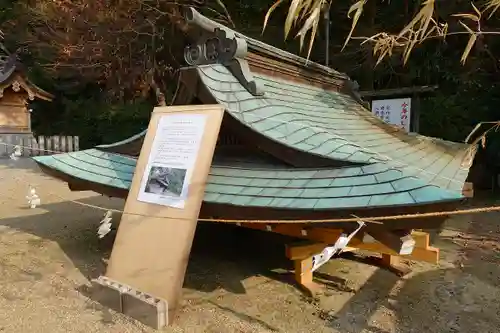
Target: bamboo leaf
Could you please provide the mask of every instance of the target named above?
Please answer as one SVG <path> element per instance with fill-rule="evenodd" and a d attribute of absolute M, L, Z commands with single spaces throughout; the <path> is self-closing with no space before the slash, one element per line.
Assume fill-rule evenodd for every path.
<path fill-rule="evenodd" d="M 421 24 L 420 32 L 419 36 L 424 36 L 425 32 L 426 32 L 431 21 L 434 13 L 434 0 L 427 0 L 427 4 L 424 8 L 423 15 L 423 24 Z"/>
<path fill-rule="evenodd" d="M 310 39 L 308 52 L 307 59 L 309 59 L 315 39 L 314 37 L 316 36 L 318 26 L 319 22 L 319 15 L 320 17 L 319 13 L 316 17 L 316 23 L 315 21 L 312 27 L 311 35 Z"/>
<path fill-rule="evenodd" d="M 413 50 L 413 47 L 417 44 L 418 40 L 419 39 L 412 39 L 408 44 L 407 50 L 405 50 L 405 54 L 404 56 L 403 63 L 406 64 L 408 60 L 412 50 Z"/>
<path fill-rule="evenodd" d="M 469 19 L 474 21 L 477 22 L 480 20 L 478 16 L 471 14 L 464 13 L 462 14 L 453 14 L 452 16 L 456 17 L 460 17 Z"/>
<path fill-rule="evenodd" d="M 422 42 L 430 36 L 433 32 L 438 31 L 439 34 L 438 27 L 438 26 L 434 25 L 436 26 L 434 26 L 430 29 L 429 30 L 422 39 L 421 42 Z"/>
<path fill-rule="evenodd" d="M 401 31 L 398 36 L 398 38 L 402 37 L 403 36 L 415 26 L 421 19 L 423 15 L 423 9 L 421 9 L 415 16 Z"/>
<path fill-rule="evenodd" d="M 299 11 L 300 0 L 292 0 L 289 9 L 285 22 L 285 39 L 287 38 L 290 31 L 296 19 L 298 13 L 299 13 L 298 9 Z"/>
<path fill-rule="evenodd" d="M 472 1 L 471 4 L 475 12 L 476 12 L 479 19 L 481 18 L 482 14 L 479 10 L 474 4 Z"/>
<path fill-rule="evenodd" d="M 300 48 L 302 51 L 303 45 L 303 43 L 308 31 L 312 29 L 314 25 L 319 23 L 319 17 L 321 13 L 321 7 L 317 6 L 309 16 L 302 27 L 297 34 L 297 37 L 300 37 Z M 311 38 L 314 38 L 314 35 L 312 35 Z"/>
<path fill-rule="evenodd" d="M 477 130 L 481 127 L 483 123 L 478 123 L 466 138 L 464 141 L 466 143 L 468 143 L 474 133 L 478 131 Z"/>
<path fill-rule="evenodd" d="M 486 8 L 485 6 L 484 12 L 491 10 L 490 15 L 489 13 L 488 19 L 492 17 L 500 7 L 500 0 L 488 0 L 487 3 Z"/>
<path fill-rule="evenodd" d="M 309 12 L 307 9 L 313 7 L 313 1 L 315 0 L 302 0 L 300 8 L 300 16 L 298 17 L 298 21 L 300 21 L 304 19 Z"/>
<path fill-rule="evenodd" d="M 284 0 L 277 0 L 269 9 L 266 14 L 263 25 L 262 33 L 263 33 L 267 25 L 269 19 L 272 13 L 283 1 Z"/>
<path fill-rule="evenodd" d="M 477 35 L 474 33 L 473 32 L 470 36 L 469 40 L 465 49 L 462 55 L 461 60 L 462 63 L 465 63 L 471 50 L 475 43 L 477 39 Z"/>
<path fill-rule="evenodd" d="M 469 40 L 463 53 L 461 58 L 461 62 L 464 63 L 465 63 L 469 54 L 477 39 L 477 36 L 472 29 L 462 22 L 460 21 L 459 23 L 469 32 L 470 36 Z"/>
<path fill-rule="evenodd" d="M 344 49 L 347 44 L 351 38 L 355 28 L 363 11 L 364 5 L 366 4 L 367 0 L 360 0 L 354 4 L 349 8 L 348 15 L 349 19 L 352 12 L 355 11 L 355 13 L 352 19 L 352 23 L 350 31 L 345 41 L 342 49 Z"/>

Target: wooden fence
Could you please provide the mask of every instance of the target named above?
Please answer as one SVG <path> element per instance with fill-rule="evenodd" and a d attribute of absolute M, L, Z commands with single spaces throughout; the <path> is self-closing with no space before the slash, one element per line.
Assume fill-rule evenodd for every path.
<path fill-rule="evenodd" d="M 8 157 L 14 150 L 16 145 L 21 147 L 22 156 L 28 157 L 31 156 L 50 155 L 60 153 L 79 151 L 79 136 L 39 136 L 36 138 L 31 135 L 15 134 L 0 134 L 0 157 Z"/>

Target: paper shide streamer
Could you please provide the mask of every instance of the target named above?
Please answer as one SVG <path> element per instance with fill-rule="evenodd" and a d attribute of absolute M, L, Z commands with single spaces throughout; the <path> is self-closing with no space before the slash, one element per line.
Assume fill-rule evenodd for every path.
<path fill-rule="evenodd" d="M 320 254 L 314 255 L 312 259 L 313 263 L 311 271 L 315 271 L 316 270 L 330 260 L 334 255 L 338 255 L 342 253 L 342 252 L 354 236 L 359 230 L 365 226 L 365 222 L 361 221 L 358 221 L 358 228 L 348 235 L 343 233 L 337 240 L 334 245 L 330 247 L 326 247 Z"/>
<path fill-rule="evenodd" d="M 13 150 L 9 157 L 13 160 L 18 160 L 22 155 L 22 149 L 19 145 L 15 145 L 17 146 L 14 146 Z"/>
<path fill-rule="evenodd" d="M 112 213 L 111 211 L 107 211 L 103 218 L 100 222 L 100 225 L 97 232 L 98 237 L 101 239 L 105 236 L 111 231 L 112 223 L 111 224 L 112 218 Z"/>
<path fill-rule="evenodd" d="M 36 193 L 36 189 L 32 187 L 31 186 L 27 197 L 25 198 L 28 200 L 28 204 L 31 209 L 33 209 L 40 205 L 41 204 L 41 200 L 39 196 Z"/>

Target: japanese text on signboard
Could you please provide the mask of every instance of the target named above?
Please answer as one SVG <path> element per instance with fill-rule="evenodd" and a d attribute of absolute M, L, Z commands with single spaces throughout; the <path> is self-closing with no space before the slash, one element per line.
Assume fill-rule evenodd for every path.
<path fill-rule="evenodd" d="M 411 98 L 402 98 L 400 99 L 376 100 L 372 102 L 372 113 L 379 118 L 387 123 L 400 127 L 404 129 L 409 132 L 410 128 Z"/>

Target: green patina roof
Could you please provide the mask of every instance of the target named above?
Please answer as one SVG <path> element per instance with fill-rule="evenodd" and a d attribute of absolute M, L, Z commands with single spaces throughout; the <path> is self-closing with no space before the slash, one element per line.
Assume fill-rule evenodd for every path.
<path fill-rule="evenodd" d="M 460 200 L 462 188 L 468 174 L 469 164 L 464 162 L 472 157 L 467 151 L 469 146 L 407 133 L 383 122 L 349 95 L 248 71 L 248 66 L 241 67 L 245 79 L 235 77 L 228 67 L 221 64 L 198 65 L 195 70 L 210 94 L 225 108 L 229 115 L 256 132 L 282 145 L 304 152 L 335 160 L 350 162 L 353 166 L 312 169 L 295 168 L 268 161 L 258 161 L 255 156 L 249 156 L 250 163 L 227 157 L 215 156 L 210 172 L 205 194 L 205 202 L 243 206 L 296 209 L 336 209 L 371 208 L 389 206 L 406 206 Z M 134 158 L 114 153 L 131 144 L 141 144 L 144 132 L 121 142 L 73 153 L 34 157 L 39 164 L 88 182 L 126 190 L 130 187 L 136 163 Z M 252 51 L 297 64 L 306 71 L 315 70 L 327 79 L 338 78 L 348 80 L 347 76 L 242 35 L 205 18 L 191 9 L 191 20 L 205 31 L 213 32 L 217 27 L 228 31 L 229 35 L 244 39 Z M 247 90 L 250 78 L 264 91 L 263 96 Z M 247 61 L 241 54 L 237 62 L 241 65 Z"/>
<path fill-rule="evenodd" d="M 469 167 L 461 167 L 467 152 L 468 145 L 448 142 L 419 135 L 412 135 L 385 123 L 347 95 L 260 74 L 253 73 L 253 77 L 264 87 L 264 96 L 255 96 L 246 90 L 224 65 L 200 65 L 197 70 L 203 83 L 218 102 L 226 107 L 227 111 L 234 117 L 257 132 L 284 145 L 306 152 L 337 160 L 370 164 L 377 163 L 397 168 L 406 176 L 415 176 L 431 184 L 455 191 L 461 191 L 467 176 Z"/>
<path fill-rule="evenodd" d="M 422 204 L 461 199 L 461 193 L 442 189 L 413 177 L 409 177 L 399 170 L 380 164 L 340 168 L 300 169 L 285 167 L 262 162 L 251 164 L 226 162 L 231 165 L 215 164 L 211 168 L 204 198 L 205 202 L 246 206 L 298 209 L 334 209 Z M 135 168 L 136 159 L 95 149 L 91 149 L 72 153 L 34 157 L 37 163 L 88 182 L 124 189 L 129 189 Z"/>

